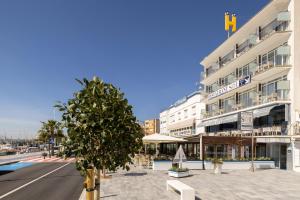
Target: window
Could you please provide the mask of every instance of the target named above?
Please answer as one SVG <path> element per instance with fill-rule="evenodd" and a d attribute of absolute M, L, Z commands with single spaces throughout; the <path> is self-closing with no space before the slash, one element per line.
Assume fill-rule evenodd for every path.
<path fill-rule="evenodd" d="M 254 105 L 256 97 L 256 89 L 252 89 L 250 90 L 249 90 L 239 94 L 239 103 L 242 108 L 246 108 Z"/>
<path fill-rule="evenodd" d="M 184 111 L 184 118 L 188 118 L 188 110 L 186 108 Z"/>
<path fill-rule="evenodd" d="M 277 83 L 282 80 L 287 80 L 287 77 L 285 76 L 279 78 L 269 82 L 262 85 L 262 97 L 263 103 L 268 102 L 271 96 L 274 96 L 272 97 L 282 99 L 286 99 L 288 98 L 289 90 L 287 89 L 281 89 L 281 90 L 277 88 Z"/>
<path fill-rule="evenodd" d="M 228 112 L 229 112 L 233 110 L 233 106 L 235 101 L 234 95 L 233 97 L 231 97 L 224 99 L 224 108 L 223 108 L 225 113 Z"/>
<path fill-rule="evenodd" d="M 178 112 L 177 116 L 178 114 L 178 120 L 181 120 L 181 112 Z"/>
<path fill-rule="evenodd" d="M 196 106 L 192 106 L 192 114 L 193 116 L 196 115 Z"/>
<path fill-rule="evenodd" d="M 242 67 L 239 68 L 238 73 L 238 77 L 244 77 L 249 75 L 253 75 L 256 69 L 257 65 L 256 59 L 246 65 Z"/>

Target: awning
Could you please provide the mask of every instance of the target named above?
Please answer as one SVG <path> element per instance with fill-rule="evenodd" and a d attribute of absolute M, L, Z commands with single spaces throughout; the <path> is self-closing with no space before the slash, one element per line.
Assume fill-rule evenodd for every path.
<path fill-rule="evenodd" d="M 175 124 L 170 124 L 168 128 L 169 130 L 173 130 L 183 128 L 190 127 L 194 125 L 195 121 L 195 119 L 193 118 L 191 119 L 190 119 L 174 123 Z"/>
<path fill-rule="evenodd" d="M 274 106 L 270 106 L 254 110 L 253 112 L 253 116 L 254 118 L 258 118 L 264 116 L 269 115 L 270 111 L 275 107 L 278 105 L 272 105 Z"/>
<path fill-rule="evenodd" d="M 148 135 L 143 137 L 142 139 L 144 143 L 160 143 L 177 142 L 182 142 L 187 141 L 181 138 L 178 138 L 170 136 L 160 134 L 156 133 L 154 134 Z"/>
<path fill-rule="evenodd" d="M 212 126 L 222 124 L 234 122 L 238 121 L 238 114 L 232 114 L 234 115 L 230 115 L 223 117 L 217 118 L 205 121 L 202 122 L 202 126 Z"/>

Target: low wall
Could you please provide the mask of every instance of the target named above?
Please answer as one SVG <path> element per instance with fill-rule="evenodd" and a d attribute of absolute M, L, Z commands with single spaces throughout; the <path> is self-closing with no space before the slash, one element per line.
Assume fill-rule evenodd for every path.
<path fill-rule="evenodd" d="M 251 161 L 224 161 L 222 167 L 222 169 L 229 170 L 237 170 L 250 169 L 251 165 Z M 153 170 L 167 170 L 171 168 L 172 166 L 172 161 L 153 161 Z M 256 169 L 270 169 L 275 168 L 275 162 L 273 161 L 254 161 L 254 165 Z M 183 163 L 183 167 L 186 168 L 193 170 L 202 169 L 203 164 L 202 161 L 187 161 Z M 213 169 L 213 164 L 209 161 L 204 161 L 205 169 Z"/>

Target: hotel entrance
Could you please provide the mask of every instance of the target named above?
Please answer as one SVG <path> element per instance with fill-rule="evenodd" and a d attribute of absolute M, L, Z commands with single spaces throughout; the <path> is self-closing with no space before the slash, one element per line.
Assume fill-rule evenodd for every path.
<path fill-rule="evenodd" d="M 259 143 L 256 147 L 256 157 L 268 157 L 275 161 L 275 167 L 281 169 L 287 169 L 286 162 L 287 164 L 287 148 L 288 144 L 286 143 Z"/>

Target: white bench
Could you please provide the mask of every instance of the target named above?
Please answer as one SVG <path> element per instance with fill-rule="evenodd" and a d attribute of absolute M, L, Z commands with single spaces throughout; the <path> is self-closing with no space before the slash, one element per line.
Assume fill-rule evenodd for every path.
<path fill-rule="evenodd" d="M 176 190 L 180 192 L 181 194 L 181 200 L 195 200 L 195 190 L 191 187 L 177 180 L 167 180 L 167 191 L 171 187 Z"/>

